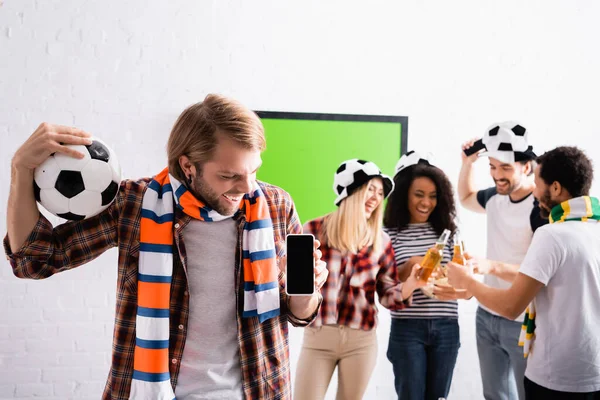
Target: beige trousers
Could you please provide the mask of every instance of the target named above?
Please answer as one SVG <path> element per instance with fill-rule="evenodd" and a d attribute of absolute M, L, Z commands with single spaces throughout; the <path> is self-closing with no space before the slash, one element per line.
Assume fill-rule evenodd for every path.
<path fill-rule="evenodd" d="M 340 325 L 327 325 L 320 328 L 305 327 L 303 344 L 297 368 L 294 389 L 294 400 L 320 400 L 324 398 L 335 368 L 338 367 L 338 383 L 337 400 L 360 400 L 363 396 L 376 363 L 377 353 L 376 330 L 366 331 L 348 328 Z"/>

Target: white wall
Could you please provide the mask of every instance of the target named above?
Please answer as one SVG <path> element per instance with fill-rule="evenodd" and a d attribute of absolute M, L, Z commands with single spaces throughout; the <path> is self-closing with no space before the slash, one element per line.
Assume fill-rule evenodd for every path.
<path fill-rule="evenodd" d="M 4 0 L 0 8 L 0 209 L 5 209 L 9 185 L 9 162 L 14 151 L 42 121 L 76 125 L 101 137 L 118 151 L 126 178 L 156 174 L 166 164 L 165 143 L 172 123 L 183 108 L 213 91 L 235 96 L 254 109 L 270 110 L 409 115 L 409 147 L 432 150 L 455 183 L 460 165 L 459 143 L 482 132 L 493 122 L 516 118 L 530 130 L 534 144 L 546 150 L 561 144 L 581 145 L 600 164 L 600 148 L 588 146 L 600 129 L 598 106 L 600 59 L 598 47 L 600 3 L 592 1 L 408 1 L 246 2 L 229 0 L 211 1 L 112 1 Z M 6 261 L 0 269 L 0 398 L 99 399 L 108 369 L 115 296 L 116 254 L 113 250 L 91 264 L 42 282 L 16 280 Z M 474 301 L 461 304 L 461 347 L 450 399 L 481 399 L 474 335 Z M 393 399 L 392 369 L 385 357 L 390 318 L 383 312 L 379 330 L 380 356 L 366 399 Z M 462 227 L 468 248 L 483 254 L 485 219 L 461 210 Z M 301 341 L 301 331 L 290 333 L 293 372 Z M 476 174 L 480 186 L 490 183 L 484 161 Z M 1 213 L 0 226 L 5 227 L 5 213 Z"/>

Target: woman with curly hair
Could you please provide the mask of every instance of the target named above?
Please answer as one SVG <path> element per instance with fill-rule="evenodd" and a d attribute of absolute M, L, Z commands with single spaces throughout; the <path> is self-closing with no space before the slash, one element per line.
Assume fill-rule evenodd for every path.
<path fill-rule="evenodd" d="M 465 291 L 456 291 L 451 286 L 435 284 L 432 297 L 426 295 L 421 288 L 413 293 L 410 307 L 392 311 L 392 324 L 387 355 L 393 366 L 397 396 L 404 400 L 437 400 L 441 397 L 447 397 L 460 344 L 457 299 L 469 296 Z M 437 239 L 446 228 L 454 235 L 458 229 L 454 221 L 456 212 L 452 186 L 444 172 L 431 164 L 431 158 L 410 151 L 399 160 L 394 178 L 395 188 L 389 199 L 385 210 L 384 225 L 392 243 L 401 281 L 405 280 L 414 265 L 420 263 L 427 250 L 435 246 Z M 442 265 L 451 260 L 453 255 L 453 242 L 451 238 L 443 250 Z"/>

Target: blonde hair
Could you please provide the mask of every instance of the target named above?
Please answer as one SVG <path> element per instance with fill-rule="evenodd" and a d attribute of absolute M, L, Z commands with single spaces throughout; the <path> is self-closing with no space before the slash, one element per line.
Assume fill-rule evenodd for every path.
<path fill-rule="evenodd" d="M 189 106 L 178 118 L 172 129 L 167 145 L 168 163 L 170 173 L 179 180 L 185 181 L 186 177 L 179 164 L 179 158 L 183 155 L 187 156 L 193 165 L 200 165 L 211 159 L 217 143 L 219 133 L 248 149 L 256 149 L 262 152 L 266 148 L 266 144 L 262 122 L 255 113 L 235 100 L 216 94 L 209 94 L 202 102 Z"/>
<path fill-rule="evenodd" d="M 326 216 L 323 224 L 321 233 L 325 244 L 329 247 L 334 248 L 343 252 L 357 253 L 363 248 L 367 246 L 372 246 L 376 254 L 381 251 L 382 242 L 381 238 L 382 226 L 383 200 L 372 213 L 367 221 L 365 211 L 365 201 L 368 196 L 369 181 L 363 185 L 348 197 L 344 199 L 336 210 Z"/>

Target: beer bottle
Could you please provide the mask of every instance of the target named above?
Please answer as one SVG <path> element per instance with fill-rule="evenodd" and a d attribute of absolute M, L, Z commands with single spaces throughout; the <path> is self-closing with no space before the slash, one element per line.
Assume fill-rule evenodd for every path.
<path fill-rule="evenodd" d="M 452 262 L 454 262 L 461 265 L 466 265 L 466 260 L 464 254 L 464 246 L 463 241 L 462 241 L 458 232 L 456 232 L 454 236 L 454 252 L 452 260 Z"/>
<path fill-rule="evenodd" d="M 442 259 L 443 255 L 443 251 L 449 239 L 450 234 L 450 230 L 445 229 L 442 234 L 438 239 L 434 248 L 428 250 L 423 260 L 421 265 L 422 269 L 418 273 L 416 278 L 424 282 L 427 282 L 430 276 L 433 271 L 440 263 Z"/>

